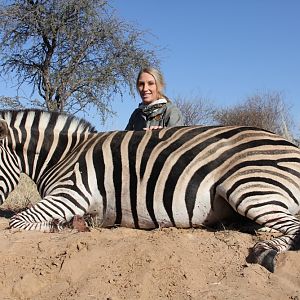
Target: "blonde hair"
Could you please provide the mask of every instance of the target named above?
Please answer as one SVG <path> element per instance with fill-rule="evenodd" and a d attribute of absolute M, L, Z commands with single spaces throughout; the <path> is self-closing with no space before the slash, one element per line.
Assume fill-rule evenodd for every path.
<path fill-rule="evenodd" d="M 139 79 L 142 73 L 147 73 L 153 76 L 155 80 L 157 86 L 159 98 L 163 98 L 167 100 L 168 101 L 170 101 L 166 95 L 164 95 L 165 81 L 163 75 L 159 70 L 152 67 L 146 67 L 141 69 L 137 77 L 136 84 L 137 91 L 138 89 Z"/>

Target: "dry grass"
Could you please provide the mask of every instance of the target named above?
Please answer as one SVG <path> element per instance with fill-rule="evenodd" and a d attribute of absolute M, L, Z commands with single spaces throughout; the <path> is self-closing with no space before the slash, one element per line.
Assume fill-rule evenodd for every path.
<path fill-rule="evenodd" d="M 21 174 L 21 179 L 19 184 L 14 191 L 10 193 L 10 194 L 6 200 L 3 204 L 1 208 L 4 209 L 14 211 L 19 211 L 31 206 L 36 203 L 40 200 L 40 196 L 38 192 L 35 184 L 27 175 L 23 174 Z"/>

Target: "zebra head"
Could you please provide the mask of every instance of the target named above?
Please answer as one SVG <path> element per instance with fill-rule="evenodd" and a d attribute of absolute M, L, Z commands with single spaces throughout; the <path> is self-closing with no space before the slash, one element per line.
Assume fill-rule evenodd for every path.
<path fill-rule="evenodd" d="M 19 182 L 20 178 L 20 174 L 21 172 L 17 157 L 14 151 L 10 149 L 8 140 L 10 136 L 10 132 L 9 127 L 6 121 L 0 118 L 0 206 L 4 201 L 10 192 L 16 187 Z"/>

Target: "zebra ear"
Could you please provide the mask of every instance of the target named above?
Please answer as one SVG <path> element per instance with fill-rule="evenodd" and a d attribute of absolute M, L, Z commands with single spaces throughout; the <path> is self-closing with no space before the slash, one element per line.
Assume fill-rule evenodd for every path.
<path fill-rule="evenodd" d="M 0 140 L 1 140 L 8 136 L 9 133 L 8 126 L 7 122 L 4 120 L 0 119 Z"/>

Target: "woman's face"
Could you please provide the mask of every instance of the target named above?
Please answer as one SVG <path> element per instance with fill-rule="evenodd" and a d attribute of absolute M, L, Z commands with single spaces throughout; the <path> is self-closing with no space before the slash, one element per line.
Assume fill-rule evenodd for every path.
<path fill-rule="evenodd" d="M 144 72 L 142 72 L 138 80 L 138 88 L 140 95 L 141 98 L 144 104 L 149 104 L 158 99 L 159 95 L 157 85 L 155 79 L 151 74 Z"/>

